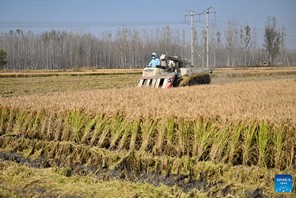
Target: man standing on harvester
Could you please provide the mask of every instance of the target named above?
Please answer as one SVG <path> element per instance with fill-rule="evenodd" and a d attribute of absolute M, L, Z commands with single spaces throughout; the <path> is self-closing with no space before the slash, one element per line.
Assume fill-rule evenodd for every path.
<path fill-rule="evenodd" d="M 157 53 L 153 52 L 151 56 L 152 58 L 148 65 L 148 67 L 156 68 L 154 67 L 159 66 L 160 66 L 160 60 L 157 56 Z"/>

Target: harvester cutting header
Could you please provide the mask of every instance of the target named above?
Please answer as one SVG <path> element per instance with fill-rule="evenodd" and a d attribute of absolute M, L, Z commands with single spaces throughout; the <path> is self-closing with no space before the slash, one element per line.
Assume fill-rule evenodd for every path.
<path fill-rule="evenodd" d="M 200 84 L 209 84 L 211 80 L 209 72 L 207 70 L 195 69 L 192 68 L 191 60 L 184 59 L 179 56 L 174 56 L 170 55 L 162 54 L 158 60 L 156 53 L 152 53 L 152 59 L 148 65 L 148 66 L 143 69 L 143 73 L 141 77 L 138 82 L 138 87 L 143 87 L 162 88 L 166 89 L 167 88 L 183 86 L 188 86 Z"/>

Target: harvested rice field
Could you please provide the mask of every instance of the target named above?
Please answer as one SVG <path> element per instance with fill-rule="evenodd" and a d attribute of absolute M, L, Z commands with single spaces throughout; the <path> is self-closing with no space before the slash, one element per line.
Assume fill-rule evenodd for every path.
<path fill-rule="evenodd" d="M 27 76 L 0 76 L 0 197 L 220 197 L 292 197 L 296 195 L 295 188 L 291 194 L 275 193 L 274 188 L 274 178 L 276 174 L 292 174 L 295 187 L 296 177 L 296 67 L 281 68 L 219 69 L 212 75 L 212 84 L 198 86 L 174 88 L 167 90 L 134 87 L 140 74 L 136 73 L 120 74 L 65 76 L 42 76 L 31 74 Z"/>

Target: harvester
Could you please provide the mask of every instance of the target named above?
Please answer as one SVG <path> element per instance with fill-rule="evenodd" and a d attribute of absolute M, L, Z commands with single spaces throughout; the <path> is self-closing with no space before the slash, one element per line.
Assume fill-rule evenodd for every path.
<path fill-rule="evenodd" d="M 142 76 L 138 82 L 138 87 L 145 87 L 160 88 L 167 89 L 172 87 L 176 87 L 189 86 L 201 84 L 209 84 L 211 81 L 210 75 L 210 71 L 206 69 L 193 69 L 190 60 L 184 59 L 178 56 L 174 56 L 163 54 L 160 57 L 160 66 L 153 67 L 144 67 Z"/>

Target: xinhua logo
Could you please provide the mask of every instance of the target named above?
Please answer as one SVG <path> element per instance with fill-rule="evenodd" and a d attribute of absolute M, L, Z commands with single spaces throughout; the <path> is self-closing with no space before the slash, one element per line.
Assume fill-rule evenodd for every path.
<path fill-rule="evenodd" d="M 274 183 L 274 188 L 275 192 L 284 193 L 290 193 L 292 192 L 293 184 L 292 176 L 288 174 L 279 174 L 275 176 Z"/>

